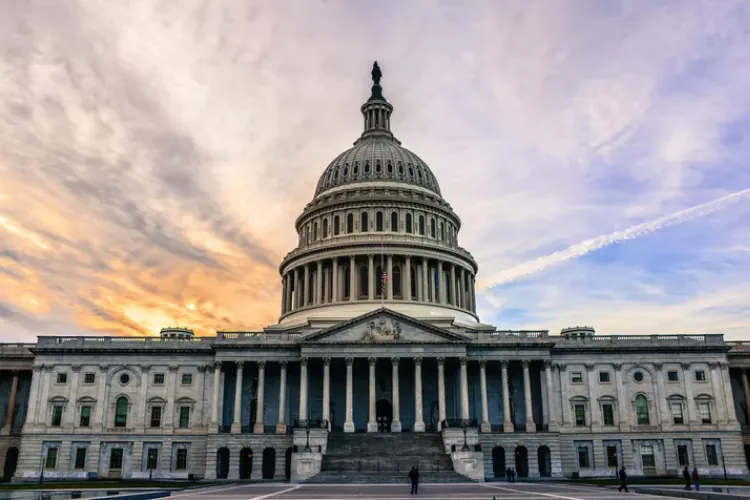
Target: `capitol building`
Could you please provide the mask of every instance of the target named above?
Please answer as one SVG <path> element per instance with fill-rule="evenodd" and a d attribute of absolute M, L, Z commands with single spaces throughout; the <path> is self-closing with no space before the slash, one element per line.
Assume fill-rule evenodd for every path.
<path fill-rule="evenodd" d="M 371 95 L 361 107 L 363 130 L 351 148 L 338 155 L 322 173 L 312 198 L 295 222 L 299 243 L 280 263 L 281 309 L 277 323 L 258 331 L 219 332 L 213 337 L 198 337 L 186 328 L 165 328 L 159 337 L 40 336 L 35 344 L 0 344 L 0 456 L 4 479 L 18 481 L 101 478 L 293 480 L 327 482 L 405 480 L 408 469 L 418 464 L 424 481 L 493 480 L 513 468 L 519 478 L 612 477 L 620 466 L 632 476 L 679 476 L 686 465 L 705 476 L 748 475 L 750 395 L 747 372 L 750 367 L 750 343 L 724 341 L 723 334 L 597 336 L 593 327 L 570 327 L 559 332 L 506 330 L 482 323 L 476 312 L 475 282 L 478 263 L 459 243 L 461 220 L 443 196 L 436 176 L 424 160 L 403 146 L 391 130 L 392 105 L 382 92 L 380 68 L 373 66 Z"/>

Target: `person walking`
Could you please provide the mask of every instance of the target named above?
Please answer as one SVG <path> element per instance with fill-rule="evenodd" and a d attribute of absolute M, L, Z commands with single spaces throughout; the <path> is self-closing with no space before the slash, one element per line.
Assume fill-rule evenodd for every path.
<path fill-rule="evenodd" d="M 700 486 L 699 481 L 699 475 L 697 469 L 697 467 L 694 467 L 692 474 L 692 478 L 695 485 L 695 491 L 699 491 Z"/>
<path fill-rule="evenodd" d="M 509 466 L 507 469 L 506 467 L 506 478 L 507 482 L 511 483 L 511 470 Z"/>
<path fill-rule="evenodd" d="M 683 477 L 685 481 L 685 489 L 687 490 L 691 490 L 691 476 L 687 466 L 685 466 L 682 473 Z"/>
<path fill-rule="evenodd" d="M 620 486 L 618 490 L 620 493 L 624 488 L 625 492 L 629 492 L 627 485 L 627 475 L 625 471 L 624 467 L 621 467 L 619 472 Z"/>
<path fill-rule="evenodd" d="M 409 474 L 409 478 L 411 483 L 411 495 L 418 495 L 419 474 L 417 466 L 412 468 Z"/>
<path fill-rule="evenodd" d="M 516 479 L 516 472 L 514 468 L 511 468 L 511 482 L 514 483 L 515 483 Z"/>

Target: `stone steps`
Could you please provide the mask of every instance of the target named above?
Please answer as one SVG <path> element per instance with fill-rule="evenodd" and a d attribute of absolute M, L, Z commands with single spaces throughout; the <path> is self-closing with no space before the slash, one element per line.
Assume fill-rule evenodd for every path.
<path fill-rule="evenodd" d="M 388 472 L 352 472 L 344 473 L 332 471 L 325 471 L 304 482 L 312 484 L 327 484 L 336 483 L 359 484 L 403 484 L 409 488 L 408 471 L 398 473 Z M 451 470 L 452 471 L 432 472 L 424 472 L 420 471 L 420 483 L 464 483 L 471 482 L 469 479 Z"/>

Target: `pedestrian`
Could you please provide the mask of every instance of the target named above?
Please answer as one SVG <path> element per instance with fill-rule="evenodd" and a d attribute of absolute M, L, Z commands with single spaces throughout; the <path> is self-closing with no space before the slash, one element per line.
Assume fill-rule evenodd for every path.
<path fill-rule="evenodd" d="M 417 466 L 412 468 L 409 474 L 409 478 L 411 483 L 411 495 L 418 495 L 419 474 Z"/>
<path fill-rule="evenodd" d="M 505 472 L 506 474 L 506 478 L 507 482 L 511 483 L 511 471 L 510 467 L 507 467 Z"/>
<path fill-rule="evenodd" d="M 619 472 L 620 486 L 618 490 L 620 493 L 624 488 L 625 492 L 629 492 L 627 485 L 627 475 L 625 471 L 624 467 L 621 467 Z"/>
<path fill-rule="evenodd" d="M 685 489 L 687 490 L 691 490 L 691 476 L 687 466 L 685 466 L 682 473 L 683 477 L 685 481 Z"/>
<path fill-rule="evenodd" d="M 695 485 L 695 491 L 699 491 L 700 486 L 699 481 L 699 475 L 697 469 L 697 467 L 694 467 L 692 474 L 692 478 Z"/>
<path fill-rule="evenodd" d="M 515 483 L 516 477 L 516 472 L 514 468 L 511 468 L 511 482 Z"/>

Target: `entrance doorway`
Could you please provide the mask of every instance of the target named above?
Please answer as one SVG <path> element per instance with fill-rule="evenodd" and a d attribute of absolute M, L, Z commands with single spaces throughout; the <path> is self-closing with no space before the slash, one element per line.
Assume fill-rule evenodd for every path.
<path fill-rule="evenodd" d="M 538 449 L 538 464 L 539 472 L 541 477 L 551 477 L 551 454 L 550 449 L 546 446 L 540 446 Z"/>
<path fill-rule="evenodd" d="M 227 479 L 229 474 L 229 459 L 230 453 L 228 448 L 222 446 L 217 452 L 216 463 L 217 471 L 217 479 Z"/>
<path fill-rule="evenodd" d="M 252 449 L 248 448 L 243 448 L 240 453 L 239 469 L 239 475 L 240 479 L 250 479 L 252 473 L 253 461 L 253 454 Z"/>
<path fill-rule="evenodd" d="M 506 476 L 505 452 L 503 447 L 498 446 L 492 449 L 492 455 L 493 473 L 495 478 L 502 478 Z"/>
<path fill-rule="evenodd" d="M 378 427 L 378 432 L 391 432 L 392 412 L 392 406 L 390 402 L 384 399 L 382 399 L 377 401 L 376 406 L 376 419 Z"/>
<path fill-rule="evenodd" d="M 262 471 L 262 475 L 263 479 L 272 479 L 274 478 L 276 463 L 276 454 L 275 449 L 270 447 L 263 450 Z"/>
<path fill-rule="evenodd" d="M 3 480 L 10 481 L 15 473 L 17 466 L 18 461 L 19 451 L 17 447 L 12 447 L 7 450 L 6 455 L 3 473 Z"/>
<path fill-rule="evenodd" d="M 291 447 L 286 449 L 285 456 L 285 477 L 287 480 L 291 478 L 291 462 L 293 450 Z"/>
<path fill-rule="evenodd" d="M 515 460 L 517 477 L 522 478 L 528 478 L 528 452 L 526 447 L 522 446 L 518 446 L 515 451 Z"/>

